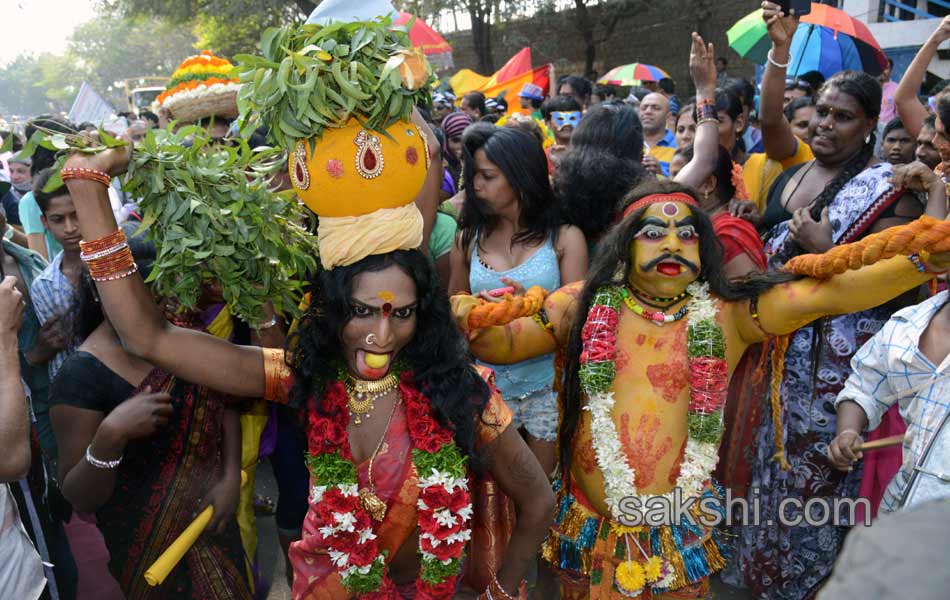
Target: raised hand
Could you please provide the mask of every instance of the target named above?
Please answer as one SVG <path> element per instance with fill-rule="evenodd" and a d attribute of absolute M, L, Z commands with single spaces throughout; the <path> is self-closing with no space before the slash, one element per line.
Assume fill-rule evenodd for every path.
<path fill-rule="evenodd" d="M 16 278 L 12 276 L 6 276 L 0 284 L 0 333 L 16 335 L 21 325 L 24 313 L 24 304 L 21 293 L 16 288 Z"/>
<path fill-rule="evenodd" d="M 937 29 L 930 35 L 930 41 L 939 45 L 941 43 L 950 39 L 950 16 L 943 17 L 943 19 Z"/>
<path fill-rule="evenodd" d="M 693 31 L 689 64 L 690 74 L 697 91 L 705 96 L 712 96 L 715 92 L 717 77 L 714 48 L 713 43 L 705 44 L 703 38 L 697 33 Z"/>
<path fill-rule="evenodd" d="M 132 153 L 132 143 L 93 154 L 81 153 L 73 153 L 66 161 L 64 167 L 91 169 L 104 172 L 114 177 L 123 174 L 127 169 Z M 123 139 L 129 140 L 123 135 Z"/>
<path fill-rule="evenodd" d="M 774 46 L 778 48 L 789 48 L 799 23 L 798 17 L 793 15 L 787 15 L 782 11 L 781 6 L 773 2 L 765 1 L 761 5 L 763 12 L 763 19 L 766 23 L 768 34 Z"/>

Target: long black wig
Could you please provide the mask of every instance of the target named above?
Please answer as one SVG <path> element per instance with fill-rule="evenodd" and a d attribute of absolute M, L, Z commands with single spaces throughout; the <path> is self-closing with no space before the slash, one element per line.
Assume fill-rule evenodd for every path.
<path fill-rule="evenodd" d="M 453 430 L 459 450 L 469 458 L 469 464 L 477 469 L 483 466 L 475 447 L 476 425 L 490 395 L 489 387 L 473 368 L 467 342 L 455 324 L 448 299 L 428 258 L 417 250 L 399 250 L 386 254 L 369 256 L 351 265 L 319 271 L 312 282 L 311 303 L 296 331 L 288 340 L 288 362 L 296 377 L 291 393 L 292 404 L 306 408 L 311 395 L 321 396 L 328 384 L 336 380 L 342 366 L 341 335 L 344 325 L 353 317 L 352 302 L 354 279 L 361 273 L 378 272 L 395 265 L 413 279 L 417 290 L 416 330 L 414 336 L 395 360 L 412 372 L 416 384 L 430 401 L 440 424 Z M 324 409 L 318 402 L 317 410 Z"/>

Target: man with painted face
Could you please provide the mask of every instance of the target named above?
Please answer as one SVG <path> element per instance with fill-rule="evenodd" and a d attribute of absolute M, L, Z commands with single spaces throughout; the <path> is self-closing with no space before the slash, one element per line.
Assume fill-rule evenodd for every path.
<path fill-rule="evenodd" d="M 721 412 L 732 371 L 749 345 L 792 332 L 826 314 L 861 310 L 879 304 L 934 277 L 932 273 L 950 267 L 950 255 L 897 257 L 820 281 L 783 272 L 729 283 L 721 271 L 721 248 L 693 190 L 672 182 L 647 182 L 627 195 L 622 219 L 601 242 L 587 281 L 567 286 L 547 297 L 540 314 L 493 326 L 506 319 L 485 320 L 478 300 L 466 295 L 452 298 L 456 321 L 469 332 L 471 349 L 478 358 L 495 363 L 513 362 L 555 351 L 562 353 L 564 369 L 559 440 L 562 480 L 558 483 L 560 511 L 542 554 L 561 574 L 562 598 L 609 598 L 638 595 L 643 599 L 707 597 L 709 575 L 725 565 L 718 530 L 699 522 L 689 522 L 683 514 L 698 515 L 698 501 L 677 518 L 646 509 L 666 506 L 677 489 L 683 498 L 707 498 L 706 511 L 722 509 L 712 477 L 723 429 Z"/>
<path fill-rule="evenodd" d="M 568 148 L 574 131 L 580 123 L 582 116 L 582 108 L 574 96 L 562 95 L 547 100 L 541 106 L 541 111 L 545 124 L 554 134 L 556 143 L 546 150 L 550 164 L 550 168 L 552 172 L 556 169 L 560 158 Z"/>

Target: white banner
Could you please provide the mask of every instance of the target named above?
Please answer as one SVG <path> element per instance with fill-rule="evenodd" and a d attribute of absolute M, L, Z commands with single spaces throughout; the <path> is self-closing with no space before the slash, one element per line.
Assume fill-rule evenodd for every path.
<path fill-rule="evenodd" d="M 115 109 L 105 100 L 87 83 L 83 82 L 79 91 L 69 112 L 68 117 L 71 122 L 78 124 L 85 122 L 91 122 L 98 126 L 105 122 L 112 122 L 115 118 Z"/>

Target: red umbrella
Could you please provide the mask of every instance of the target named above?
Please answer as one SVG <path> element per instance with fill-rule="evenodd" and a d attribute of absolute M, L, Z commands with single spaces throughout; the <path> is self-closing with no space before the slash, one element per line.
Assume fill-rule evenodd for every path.
<path fill-rule="evenodd" d="M 446 68 L 452 67 L 452 47 L 441 35 L 420 18 L 416 18 L 409 32 L 410 40 L 414 47 L 422 49 L 431 62 L 435 62 Z M 396 27 L 405 25 L 414 18 L 410 13 L 400 12 L 398 17 L 393 23 Z"/>

